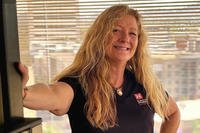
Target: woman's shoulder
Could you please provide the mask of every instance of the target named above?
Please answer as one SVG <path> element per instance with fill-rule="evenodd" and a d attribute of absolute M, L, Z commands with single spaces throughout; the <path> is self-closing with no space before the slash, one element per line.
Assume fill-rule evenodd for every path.
<path fill-rule="evenodd" d="M 79 81 L 79 78 L 76 76 L 65 76 L 61 78 L 57 81 L 59 82 L 63 82 L 66 83 L 71 86 L 74 92 L 76 92 L 76 91 L 81 89 L 81 85 Z"/>
<path fill-rule="evenodd" d="M 66 83 L 70 82 L 75 83 L 79 82 L 78 79 L 78 77 L 74 76 L 65 76 L 61 78 L 57 81 L 62 82 L 66 82 Z"/>

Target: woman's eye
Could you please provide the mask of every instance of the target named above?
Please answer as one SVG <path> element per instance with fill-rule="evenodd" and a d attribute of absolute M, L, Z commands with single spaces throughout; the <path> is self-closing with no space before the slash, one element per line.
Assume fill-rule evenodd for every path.
<path fill-rule="evenodd" d="M 133 36 L 136 36 L 137 34 L 133 32 L 128 33 Z"/>
<path fill-rule="evenodd" d="M 113 32 L 119 32 L 121 30 L 117 29 L 113 29 Z"/>

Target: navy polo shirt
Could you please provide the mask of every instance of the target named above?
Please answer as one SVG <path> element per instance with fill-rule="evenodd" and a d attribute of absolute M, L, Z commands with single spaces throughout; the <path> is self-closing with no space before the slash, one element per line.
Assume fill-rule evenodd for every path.
<path fill-rule="evenodd" d="M 105 131 L 103 131 L 98 128 L 93 127 L 89 122 L 86 117 L 84 109 L 84 104 L 85 106 L 86 99 L 84 95 L 83 90 L 77 78 L 65 77 L 60 80 L 60 81 L 68 83 L 73 89 L 74 93 L 74 98 L 67 114 L 68 114 L 71 127 L 72 133 L 153 133 L 154 122 L 153 121 L 154 113 L 155 113 L 151 106 L 149 102 L 146 98 L 146 94 L 145 90 L 142 85 L 139 84 L 135 79 L 134 74 L 133 74 L 127 70 L 125 72 L 125 79 L 123 85 L 123 94 L 124 95 L 120 96 L 116 93 L 115 94 L 116 98 L 117 118 L 117 124 L 116 126 Z"/>

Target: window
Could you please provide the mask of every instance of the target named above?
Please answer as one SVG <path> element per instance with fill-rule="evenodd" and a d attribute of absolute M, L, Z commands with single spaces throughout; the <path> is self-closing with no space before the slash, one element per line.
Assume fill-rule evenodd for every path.
<path fill-rule="evenodd" d="M 149 1 L 141 0 L 75 0 L 55 0 L 17 0 L 17 10 L 21 57 L 22 62 L 29 66 L 31 78 L 29 82 L 30 84 L 42 81 L 48 83 L 58 72 L 71 63 L 76 53 L 89 26 L 99 13 L 108 7 L 114 4 L 129 4 L 129 6 L 138 9 L 142 15 L 145 27 L 148 33 L 149 40 L 149 48 L 151 51 L 155 68 L 162 66 L 162 73 L 159 68 L 155 70 L 169 93 L 176 99 L 181 111 L 184 112 L 188 111 L 185 107 L 192 105 L 193 109 L 199 110 L 198 102 L 198 98 L 200 98 L 200 82 L 188 82 L 187 85 L 192 84 L 192 88 L 185 88 L 185 81 L 190 81 L 191 78 L 197 81 L 200 79 L 200 27 L 200 0 L 147 0 Z M 38 111 L 33 114 L 39 116 L 44 116 L 44 125 L 51 126 L 53 131 L 54 130 L 67 133 L 65 132 L 68 128 L 70 133 L 69 125 L 65 124 L 67 117 L 62 117 L 58 118 L 52 115 Z M 180 131 L 194 132 L 199 130 L 198 125 L 200 121 L 200 114 L 196 113 L 194 117 L 189 115 L 189 111 L 187 117 L 182 117 Z M 168 84 L 169 81 L 175 81 L 179 83 Z M 60 127 L 56 127 L 54 123 L 59 123 Z M 46 133 L 48 128 L 43 128 Z M 187 101 L 192 99 L 192 103 Z M 169 72 L 172 76 L 168 75 Z"/>

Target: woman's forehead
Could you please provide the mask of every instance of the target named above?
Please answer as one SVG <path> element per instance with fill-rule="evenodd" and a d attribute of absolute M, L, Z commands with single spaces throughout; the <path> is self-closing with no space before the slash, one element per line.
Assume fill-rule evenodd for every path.
<path fill-rule="evenodd" d="M 114 24 L 115 26 L 119 26 L 124 27 L 125 26 L 130 28 L 134 30 L 137 30 L 138 28 L 137 22 L 134 16 L 128 15 L 124 15 L 126 16 L 123 16 L 117 19 Z"/>

